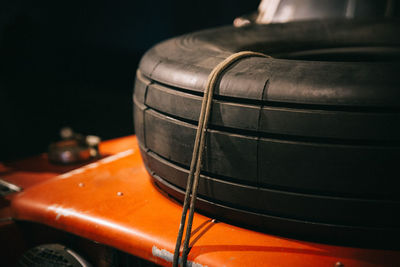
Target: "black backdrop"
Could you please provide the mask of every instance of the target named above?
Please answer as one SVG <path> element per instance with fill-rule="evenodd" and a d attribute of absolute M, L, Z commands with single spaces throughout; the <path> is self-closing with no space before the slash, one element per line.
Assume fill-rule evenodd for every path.
<path fill-rule="evenodd" d="M 131 99 L 135 70 L 142 54 L 154 44 L 164 39 L 192 31 L 231 23 L 235 17 L 256 10 L 260 0 L 177 0 L 131 1 L 116 0 L 104 2 L 92 0 L 80 1 L 54 1 L 0 0 L 0 160 L 8 160 L 44 152 L 50 142 L 58 139 L 59 129 L 64 126 L 70 126 L 78 132 L 98 135 L 104 139 L 133 134 L 132 103 Z"/>

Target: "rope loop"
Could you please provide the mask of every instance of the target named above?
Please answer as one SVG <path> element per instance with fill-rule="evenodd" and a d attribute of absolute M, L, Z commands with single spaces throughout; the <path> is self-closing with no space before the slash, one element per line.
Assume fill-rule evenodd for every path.
<path fill-rule="evenodd" d="M 205 146 L 205 138 L 207 131 L 207 127 L 210 115 L 214 90 L 220 77 L 227 68 L 240 59 L 248 57 L 261 57 L 272 58 L 269 56 L 261 53 L 249 51 L 241 51 L 231 55 L 221 62 L 213 69 L 209 75 L 204 92 L 199 120 L 197 129 L 188 178 L 180 224 L 173 259 L 173 267 L 178 267 L 179 255 L 183 233 L 185 227 L 187 211 L 189 207 L 189 199 L 191 195 L 190 203 L 190 207 L 182 255 L 181 262 L 181 266 L 186 267 L 187 259 L 189 248 L 188 248 L 191 235 L 195 203 L 197 195 L 198 183 L 201 169 L 204 146 Z"/>

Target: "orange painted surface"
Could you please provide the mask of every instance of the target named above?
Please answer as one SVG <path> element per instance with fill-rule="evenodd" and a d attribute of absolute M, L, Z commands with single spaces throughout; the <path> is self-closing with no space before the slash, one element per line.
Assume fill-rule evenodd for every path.
<path fill-rule="evenodd" d="M 11 202 L 12 216 L 18 219 L 42 223 L 114 247 L 164 266 L 172 265 L 162 257 L 173 252 L 182 206 L 160 193 L 154 186 L 142 162 L 135 136 L 108 142 L 102 145 L 103 151 L 114 155 L 66 173 L 48 179 L 28 188 L 14 197 Z M 223 223 L 212 222 L 210 218 L 196 214 L 194 220 L 192 243 L 193 247 L 189 255 L 189 260 L 207 266 L 333 266 L 340 261 L 345 267 L 354 266 L 395 266 L 400 264 L 400 251 L 392 251 L 365 249 L 325 245 L 288 239 L 256 232 Z"/>
<path fill-rule="evenodd" d="M 2 179 L 17 185 L 25 189 L 54 177 L 57 175 L 73 170 L 87 164 L 87 163 L 71 165 L 63 165 L 53 164 L 48 161 L 47 153 L 44 153 L 40 155 L 16 161 L 4 163 L 0 162 L 0 175 Z M 100 152 L 104 157 L 126 150 L 127 147 L 133 147 L 135 143 L 133 137 L 124 137 L 116 139 L 102 142 L 99 147 Z"/>

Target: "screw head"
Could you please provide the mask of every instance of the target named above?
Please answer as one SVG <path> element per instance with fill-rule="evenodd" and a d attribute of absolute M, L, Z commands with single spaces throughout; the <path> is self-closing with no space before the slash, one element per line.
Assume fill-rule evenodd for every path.
<path fill-rule="evenodd" d="M 86 136 L 86 143 L 91 147 L 98 146 L 101 141 L 100 137 L 93 135 L 90 135 Z"/>
<path fill-rule="evenodd" d="M 117 196 L 123 196 L 123 192 L 117 192 Z"/>
<path fill-rule="evenodd" d="M 80 187 L 84 187 L 85 185 L 85 184 L 81 182 L 77 185 Z"/>
<path fill-rule="evenodd" d="M 63 127 L 60 131 L 60 135 L 62 139 L 70 139 L 74 136 L 74 132 L 73 132 L 72 128 L 68 127 Z"/>

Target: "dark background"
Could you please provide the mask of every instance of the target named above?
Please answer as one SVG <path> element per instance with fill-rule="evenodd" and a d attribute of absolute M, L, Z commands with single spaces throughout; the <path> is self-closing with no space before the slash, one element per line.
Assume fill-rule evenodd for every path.
<path fill-rule="evenodd" d="M 82 1 L 56 1 L 0 0 L 0 154 L 0 160 L 8 160 L 32 155 L 46 151 L 49 143 L 58 139 L 60 127 L 69 126 L 79 133 L 94 134 L 106 139 L 133 134 L 132 98 L 133 84 L 136 68 L 143 53 L 153 45 L 165 39 L 192 31 L 232 23 L 234 18 L 257 9 L 259 0 L 199 0 L 115 1 L 101 2 L 92 0 Z"/>

